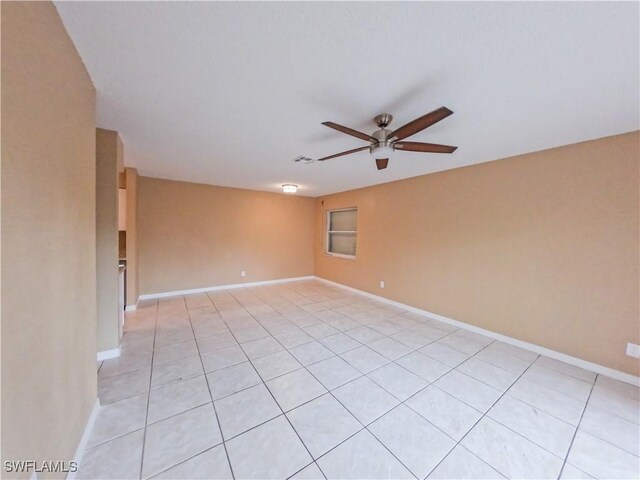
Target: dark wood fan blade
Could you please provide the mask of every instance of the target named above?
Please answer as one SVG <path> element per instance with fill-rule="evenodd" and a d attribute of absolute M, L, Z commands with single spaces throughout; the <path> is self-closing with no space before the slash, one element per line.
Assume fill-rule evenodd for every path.
<path fill-rule="evenodd" d="M 331 122 L 323 122 L 322 124 L 336 130 L 351 136 L 367 141 L 375 141 L 375 139 L 368 135 L 363 133 L 341 125 Z"/>
<path fill-rule="evenodd" d="M 364 146 L 366 147 L 362 147 L 346 151 L 329 156 L 318 159 L 318 161 L 323 161 L 334 158 L 350 154 L 369 149 L 369 146 Z"/>
<path fill-rule="evenodd" d="M 401 140 L 421 131 L 434 124 L 442 120 L 453 113 L 452 111 L 445 107 L 441 107 L 429 113 L 410 122 L 394 131 L 393 135 L 397 140 Z"/>
<path fill-rule="evenodd" d="M 376 159 L 376 165 L 378 170 L 386 169 L 387 168 L 389 159 L 387 158 L 383 159 Z"/>
<path fill-rule="evenodd" d="M 394 145 L 396 149 L 400 150 L 416 152 L 444 153 L 452 153 L 459 147 L 444 145 L 427 143 L 415 142 L 396 142 Z"/>

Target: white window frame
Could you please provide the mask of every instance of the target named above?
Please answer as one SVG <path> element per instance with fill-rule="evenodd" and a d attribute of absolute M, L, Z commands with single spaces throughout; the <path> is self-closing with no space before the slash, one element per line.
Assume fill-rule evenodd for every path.
<path fill-rule="evenodd" d="M 356 238 L 356 253 L 357 251 L 357 230 L 353 231 L 334 231 L 330 230 L 331 220 L 331 213 L 335 212 L 344 211 L 356 211 L 356 218 L 357 220 L 358 208 L 356 207 L 346 207 L 343 208 L 327 210 L 326 215 L 325 232 L 326 230 L 325 241 L 325 255 L 352 260 L 356 260 L 356 255 L 348 255 L 344 254 L 336 253 L 329 251 L 330 245 L 330 233 L 353 233 Z"/>

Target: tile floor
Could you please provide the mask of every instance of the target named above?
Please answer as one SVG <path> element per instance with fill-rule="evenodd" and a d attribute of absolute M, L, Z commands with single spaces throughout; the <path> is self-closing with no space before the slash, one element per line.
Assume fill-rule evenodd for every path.
<path fill-rule="evenodd" d="M 78 473 L 78 478 L 218 478 L 347 479 L 392 478 L 446 479 L 461 478 L 639 478 L 639 392 L 638 388 L 315 281 L 300 282 L 168 298 L 143 303 L 137 312 L 127 314 L 121 357 L 99 364 L 99 394 L 102 407 Z"/>

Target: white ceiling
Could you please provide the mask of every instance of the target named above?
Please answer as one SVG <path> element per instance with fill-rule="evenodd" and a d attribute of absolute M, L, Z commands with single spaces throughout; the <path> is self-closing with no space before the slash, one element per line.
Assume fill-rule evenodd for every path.
<path fill-rule="evenodd" d="M 639 4 L 599 2 L 445 3 L 317 3 L 57 2 L 57 8 L 90 73 L 98 93 L 98 126 L 119 131 L 124 139 L 126 164 L 137 167 L 143 175 L 277 192 L 282 183 L 297 183 L 302 195 L 316 196 L 639 129 Z M 444 104 L 456 113 L 409 140 L 459 145 L 453 155 L 396 152 L 386 171 L 378 171 L 367 152 L 307 165 L 291 162 L 298 154 L 316 158 L 365 145 L 361 141 L 320 125 L 328 120 L 370 133 L 376 128 L 371 119 L 383 111 L 395 115 L 395 128 Z"/>

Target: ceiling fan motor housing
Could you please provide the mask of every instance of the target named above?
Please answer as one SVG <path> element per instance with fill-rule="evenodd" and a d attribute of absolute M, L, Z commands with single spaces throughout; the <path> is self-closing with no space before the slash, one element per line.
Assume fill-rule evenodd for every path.
<path fill-rule="evenodd" d="M 393 131 L 385 128 L 382 128 L 372 133 L 371 137 L 375 140 L 372 143 L 372 147 L 379 146 L 392 145 L 392 139 Z"/>

